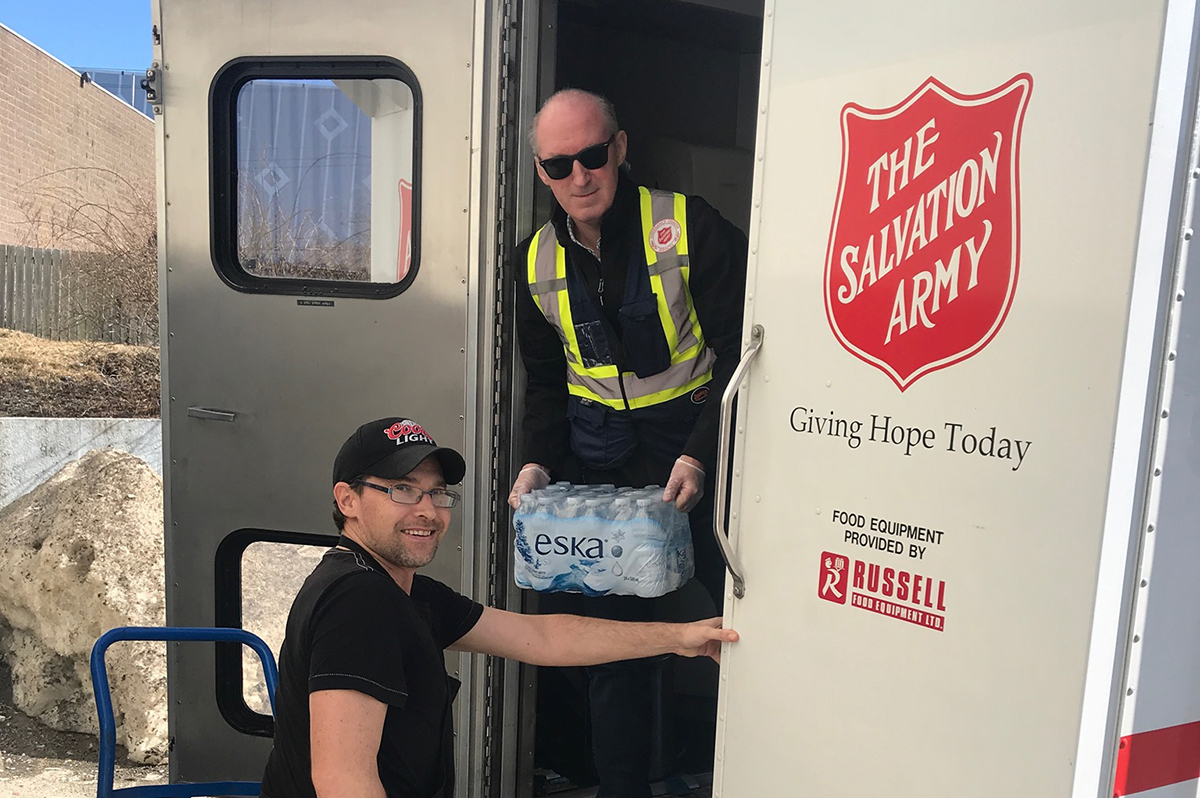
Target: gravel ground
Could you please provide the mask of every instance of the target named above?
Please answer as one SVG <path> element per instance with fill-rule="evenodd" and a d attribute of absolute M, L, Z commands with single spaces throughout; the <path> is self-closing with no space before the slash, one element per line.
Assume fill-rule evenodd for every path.
<path fill-rule="evenodd" d="M 7 668 L 0 664 L 0 798 L 20 797 L 25 798 L 91 798 L 96 795 L 98 744 L 96 738 L 89 735 L 53 730 L 19 712 L 12 707 L 11 686 Z M 128 760 L 123 749 L 118 748 L 115 786 L 119 788 L 167 782 L 167 767 L 139 765 Z"/>

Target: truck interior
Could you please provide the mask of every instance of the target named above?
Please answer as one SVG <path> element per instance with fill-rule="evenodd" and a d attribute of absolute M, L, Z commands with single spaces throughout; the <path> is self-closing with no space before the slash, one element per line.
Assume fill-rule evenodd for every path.
<path fill-rule="evenodd" d="M 539 101 L 565 87 L 596 91 L 614 102 L 621 127 L 628 132 L 630 175 L 639 184 L 700 195 L 745 232 L 750 220 L 763 12 L 761 0 L 657 0 L 543 0 L 540 12 Z M 518 788 L 534 795 L 586 796 L 595 794 L 596 777 L 591 765 L 586 696 L 587 679 L 583 669 L 531 669 L 522 683 L 522 712 L 517 748 L 523 758 Z M 712 769 L 717 697 L 717 668 L 714 662 L 665 658 L 655 672 L 653 777 L 657 794 L 708 795 Z M 661 620 L 702 618 L 721 614 L 695 579 L 683 589 L 658 600 Z M 534 218 L 514 225 L 518 241 L 549 215 L 550 193 L 535 179 Z M 515 168 L 525 171 L 531 165 L 524 141 Z M 537 594 L 521 596 L 525 611 L 536 611 Z M 511 584 L 511 567 L 497 569 L 498 577 Z"/>

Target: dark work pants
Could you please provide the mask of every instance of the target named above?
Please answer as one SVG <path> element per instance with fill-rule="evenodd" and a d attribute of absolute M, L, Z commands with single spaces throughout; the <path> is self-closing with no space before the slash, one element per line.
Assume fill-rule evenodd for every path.
<path fill-rule="evenodd" d="M 651 659 L 637 659 L 587 667 L 593 761 L 601 784 L 596 798 L 651 798 L 650 779 L 655 673 L 663 664 Z M 705 495 L 689 515 L 696 558 L 696 576 L 712 598 L 717 616 L 722 612 L 725 568 L 712 531 L 713 495 L 711 477 Z M 561 612 L 620 621 L 647 621 L 655 619 L 655 600 L 626 596 L 587 597 L 577 594 L 545 594 L 540 603 L 543 612 Z M 592 477 L 593 482 L 608 481 Z"/>

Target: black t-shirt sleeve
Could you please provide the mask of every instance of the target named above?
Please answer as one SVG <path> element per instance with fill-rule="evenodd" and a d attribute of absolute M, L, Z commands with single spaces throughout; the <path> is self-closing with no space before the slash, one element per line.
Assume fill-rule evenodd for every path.
<path fill-rule="evenodd" d="M 446 649 L 472 629 L 481 616 L 484 608 L 481 604 L 458 593 L 449 587 L 431 578 L 418 575 L 414 577 L 411 596 L 413 600 L 423 602 L 429 606 L 432 630 L 435 641 L 442 649 Z"/>
<path fill-rule="evenodd" d="M 315 610 L 311 622 L 311 651 L 309 677 L 309 692 L 344 689 L 359 691 L 387 705 L 403 707 L 408 697 L 403 665 L 402 636 L 396 622 L 400 615 L 396 608 L 400 588 L 387 578 L 375 573 L 364 572 L 347 577 L 330 587 Z"/>

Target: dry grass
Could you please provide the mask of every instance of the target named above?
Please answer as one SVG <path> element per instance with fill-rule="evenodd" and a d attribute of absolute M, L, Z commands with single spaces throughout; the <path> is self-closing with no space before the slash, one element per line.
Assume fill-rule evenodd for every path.
<path fill-rule="evenodd" d="M 0 329 L 0 416 L 63 417 L 156 417 L 160 416 L 159 360 L 157 347 L 136 346 L 85 341 L 52 341 L 12 330 Z"/>

